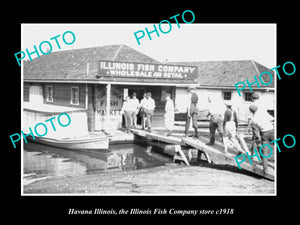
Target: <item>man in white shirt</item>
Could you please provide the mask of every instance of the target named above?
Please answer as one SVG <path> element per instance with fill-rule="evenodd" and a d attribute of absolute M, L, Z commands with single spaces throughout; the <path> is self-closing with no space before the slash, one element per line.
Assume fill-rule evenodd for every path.
<path fill-rule="evenodd" d="M 133 124 L 132 124 L 134 128 L 136 128 L 137 122 L 137 116 L 139 109 L 140 104 L 138 98 L 137 100 L 136 95 L 135 91 L 132 95 L 131 103 L 132 109 L 132 120 Z"/>
<path fill-rule="evenodd" d="M 131 129 L 132 120 L 131 122 L 132 109 L 131 100 L 129 96 L 127 96 L 124 101 L 121 111 L 121 115 L 122 114 L 124 115 L 125 123 L 125 132 L 129 132 L 129 129 Z"/>
<path fill-rule="evenodd" d="M 152 117 L 154 113 L 155 105 L 155 101 L 152 99 L 151 94 L 149 91 L 147 94 L 147 99 L 144 107 L 146 111 L 147 123 L 149 133 L 150 131 L 151 133 Z"/>
<path fill-rule="evenodd" d="M 250 112 L 253 113 L 252 122 L 253 139 L 254 141 L 253 146 L 256 142 L 258 148 L 260 149 L 261 146 L 266 144 L 270 144 L 270 142 L 274 140 L 274 127 L 272 122 L 274 119 L 265 109 L 261 108 L 260 108 L 255 104 L 254 104 L 249 107 Z M 268 163 L 267 158 L 261 157 L 263 162 L 264 172 L 267 173 L 268 169 Z M 270 148 L 266 146 L 264 146 L 261 153 L 265 156 L 268 156 L 270 153 Z M 253 148 L 252 146 L 252 150 L 253 152 Z"/>
<path fill-rule="evenodd" d="M 171 96 L 168 92 L 166 95 L 165 116 L 164 114 L 165 123 L 165 126 L 167 130 L 167 135 L 168 137 L 171 133 L 174 127 L 174 103 L 172 99 L 171 100 Z"/>

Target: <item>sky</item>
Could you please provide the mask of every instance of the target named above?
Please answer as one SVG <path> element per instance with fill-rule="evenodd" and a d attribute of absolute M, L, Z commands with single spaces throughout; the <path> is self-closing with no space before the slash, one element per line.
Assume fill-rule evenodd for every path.
<path fill-rule="evenodd" d="M 53 47 L 53 52 L 59 50 L 56 45 L 54 40 L 49 39 L 55 36 L 60 35 L 67 31 L 71 31 L 75 34 L 76 38 L 75 42 L 71 45 L 67 45 L 63 43 L 62 38 L 58 39 L 61 46 L 61 50 L 68 50 L 118 44 L 124 44 L 153 58 L 161 62 L 186 61 L 252 60 L 254 60 L 268 68 L 272 68 L 276 66 L 276 24 L 206 24 L 194 23 L 190 24 L 180 23 L 180 29 L 176 23 L 172 23 L 172 28 L 170 32 L 166 34 L 159 32 L 160 36 L 158 37 L 155 32 L 151 34 L 152 40 L 149 40 L 147 33 L 144 38 L 140 39 L 140 44 L 139 46 L 134 35 L 135 32 L 142 30 L 146 33 L 145 29 L 147 27 L 149 31 L 153 30 L 153 24 L 147 24 L 22 24 L 21 27 L 21 51 L 25 51 L 26 47 L 30 52 L 34 50 L 33 45 L 39 46 L 42 41 L 50 41 Z M 161 28 L 165 31 L 169 29 L 168 25 L 165 22 Z M 34 58 L 36 54 L 31 56 Z"/>

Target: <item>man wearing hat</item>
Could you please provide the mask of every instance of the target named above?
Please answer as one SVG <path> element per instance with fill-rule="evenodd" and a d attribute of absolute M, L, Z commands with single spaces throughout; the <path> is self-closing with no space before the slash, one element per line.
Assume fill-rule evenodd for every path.
<path fill-rule="evenodd" d="M 260 97 L 257 93 L 258 92 L 253 92 L 251 99 L 254 105 L 256 105 L 261 108 L 264 106 L 261 104 Z M 252 120 L 253 114 L 249 111 L 248 112 L 248 134 L 250 131 Z"/>
<path fill-rule="evenodd" d="M 265 110 L 262 108 L 258 108 L 260 107 L 255 104 L 251 104 L 249 108 L 250 112 L 253 114 L 252 121 L 253 140 L 254 140 L 253 144 L 257 144 L 258 151 L 262 145 L 267 144 L 274 140 L 274 127 L 272 122 L 274 121 L 274 117 L 273 117 Z M 264 172 L 266 173 L 268 170 L 268 163 L 267 158 L 261 157 L 263 162 Z M 264 146 L 261 153 L 267 157 L 270 153 L 270 148 L 266 146 Z"/>
<path fill-rule="evenodd" d="M 195 137 L 198 137 L 198 124 L 197 126 L 198 113 L 199 109 L 198 108 L 198 96 L 196 92 L 195 91 L 195 87 L 191 86 L 190 85 L 187 89 L 187 112 L 185 130 L 185 137 L 188 137 L 188 133 L 191 119 L 192 119 L 193 127 L 195 131 Z"/>

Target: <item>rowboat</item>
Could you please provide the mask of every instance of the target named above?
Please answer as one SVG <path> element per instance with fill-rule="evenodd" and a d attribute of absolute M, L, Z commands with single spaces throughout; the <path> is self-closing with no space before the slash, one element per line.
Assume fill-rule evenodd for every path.
<path fill-rule="evenodd" d="M 36 142 L 41 144 L 59 148 L 74 150 L 96 150 L 94 151 L 103 150 L 108 150 L 109 146 L 109 138 L 105 135 L 87 135 L 87 136 L 72 138 L 63 138 L 59 139 L 40 137 L 35 136 L 35 140 L 30 136 L 26 137 L 29 141 Z"/>

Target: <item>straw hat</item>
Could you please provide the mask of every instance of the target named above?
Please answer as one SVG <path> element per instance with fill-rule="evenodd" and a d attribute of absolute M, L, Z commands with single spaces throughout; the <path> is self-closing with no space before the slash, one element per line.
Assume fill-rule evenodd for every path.
<path fill-rule="evenodd" d="M 226 106 L 232 106 L 233 104 L 234 103 L 230 100 L 227 100 L 225 103 Z"/>

